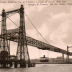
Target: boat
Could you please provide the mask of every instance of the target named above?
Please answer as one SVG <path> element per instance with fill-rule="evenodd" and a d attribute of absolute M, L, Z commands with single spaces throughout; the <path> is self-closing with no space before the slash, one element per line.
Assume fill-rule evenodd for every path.
<path fill-rule="evenodd" d="M 40 62 L 49 62 L 49 58 L 47 56 L 46 58 L 44 54 L 43 57 L 40 57 Z"/>

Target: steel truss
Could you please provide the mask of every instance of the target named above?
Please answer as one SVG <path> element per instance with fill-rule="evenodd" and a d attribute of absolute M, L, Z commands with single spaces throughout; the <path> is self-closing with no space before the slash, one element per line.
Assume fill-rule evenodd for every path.
<path fill-rule="evenodd" d="M 19 29 L 19 33 L 16 35 L 16 31 L 14 31 L 15 33 L 14 33 L 12 38 L 11 39 L 15 38 L 14 37 L 15 34 L 16 36 L 18 40 L 17 54 L 16 54 L 18 61 L 19 59 L 20 67 L 26 67 L 26 65 L 27 63 L 29 68 L 30 66 L 30 60 L 27 46 L 26 37 L 25 27 L 24 14 L 24 9 L 22 4 L 21 7 L 21 8 L 16 10 L 5 12 L 5 11 L 4 9 L 1 15 L 2 15 L 2 25 L 1 29 L 2 27 L 1 32 L 1 38 L 2 36 L 1 41 L 0 48 L 1 46 L 1 51 L 7 51 L 9 54 L 10 56 L 10 48 L 8 46 L 8 40 L 7 39 L 11 34 L 9 36 L 6 28 L 6 17 L 7 19 L 10 14 L 19 13 L 20 15 L 20 25 L 18 29 Z"/>
<path fill-rule="evenodd" d="M 8 44 L 8 40 L 5 38 L 7 38 L 7 34 L 6 21 L 6 14 L 4 9 L 3 8 L 2 15 L 2 20 L 1 33 L 2 37 L 4 37 L 4 39 L 1 38 L 0 41 L 1 39 L 0 44 L 0 48 L 1 50 L 0 51 L 7 51 L 9 56 L 10 54 L 10 48 Z"/>
<path fill-rule="evenodd" d="M 37 49 L 48 50 L 60 53 L 67 54 L 67 51 L 54 46 L 50 44 L 45 43 L 41 41 L 35 39 L 31 37 L 26 36 L 27 45 L 33 46 L 39 48 Z M 10 40 L 18 43 L 19 31 L 18 27 L 17 29 L 12 29 L 7 31 L 7 40 Z M 69 55 L 72 55 L 71 51 L 70 53 L 69 51 Z M 1 36 L 0 34 L 0 38 L 4 38 Z"/>

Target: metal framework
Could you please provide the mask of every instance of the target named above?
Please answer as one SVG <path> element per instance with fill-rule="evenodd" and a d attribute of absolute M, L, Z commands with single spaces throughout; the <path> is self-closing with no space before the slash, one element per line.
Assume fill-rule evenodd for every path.
<path fill-rule="evenodd" d="M 1 33 L 2 37 L 4 37 L 4 39 L 1 38 L 0 44 L 0 48 L 1 50 L 0 51 L 7 51 L 9 56 L 10 54 L 10 47 L 8 45 L 8 40 L 5 38 L 7 38 L 7 34 L 6 21 L 6 14 L 4 9 L 3 8 L 2 15 L 2 20 Z"/>
<path fill-rule="evenodd" d="M 17 52 L 17 56 L 20 61 L 20 67 L 26 67 L 27 62 L 29 66 L 30 62 L 28 51 L 26 37 L 25 27 L 25 23 L 24 19 L 25 21 L 24 16 L 24 10 L 23 5 L 21 5 L 20 12 L 20 23 L 19 32 L 18 43 Z"/>
<path fill-rule="evenodd" d="M 26 36 L 27 45 L 33 46 L 39 48 L 37 49 L 48 50 L 60 53 L 68 55 L 67 54 L 67 51 L 60 48 L 54 46 L 50 44 L 45 43 L 41 41 L 35 39 L 31 37 Z M 10 40 L 18 43 L 19 32 L 19 28 L 15 29 L 7 30 L 7 40 Z M 68 52 L 69 55 L 72 55 L 72 53 L 70 52 Z M 0 34 L 0 38 L 4 38 L 1 36 Z"/>
<path fill-rule="evenodd" d="M 16 10 L 5 12 L 5 10 L 3 10 L 2 15 L 2 26 L 0 38 L 1 38 L 1 44 L 0 42 L 1 51 L 4 50 L 2 51 L 7 51 L 9 54 L 10 56 L 10 49 L 8 45 L 8 41 L 7 40 L 13 41 L 18 43 L 17 51 L 17 55 L 16 53 L 18 59 L 20 62 L 20 67 L 26 67 L 26 65 L 27 63 L 30 68 L 30 60 L 28 50 L 27 45 L 33 46 L 43 50 L 48 50 L 61 53 L 64 54 L 72 55 L 72 53 L 70 52 L 68 52 L 64 50 L 49 44 L 47 44 L 45 43 L 30 37 L 26 36 L 25 27 L 24 11 L 23 5 L 21 5 L 21 8 Z M 8 15 L 12 14 L 13 13 L 19 13 L 20 15 L 20 24 L 19 28 L 10 30 L 6 30 L 6 19 Z"/>
<path fill-rule="evenodd" d="M 24 14 L 24 9 L 22 4 L 20 9 L 19 9 L 6 12 L 5 11 L 4 9 L 1 15 L 2 15 L 2 25 L 1 29 L 2 27 L 1 32 L 1 38 L 2 36 L 1 41 L 1 45 L 0 43 L 1 47 L 0 45 L 1 49 L 1 51 L 7 51 L 9 54 L 10 56 L 10 49 L 8 45 L 8 41 L 7 38 L 9 38 L 10 34 L 9 36 L 6 28 L 6 17 L 7 19 L 9 15 L 15 13 L 19 13 L 20 15 L 20 26 L 17 30 L 19 29 L 19 32 L 16 36 L 16 31 L 13 31 L 14 35 L 17 37 L 18 41 L 17 54 L 16 54 L 18 62 L 19 60 L 20 66 L 21 67 L 26 67 L 26 65 L 27 63 L 29 68 L 30 66 L 30 60 L 27 46 L 26 36 L 25 27 Z M 15 33 L 14 34 L 14 32 L 15 32 Z M 13 38 L 14 38 L 14 37 L 13 36 Z M 11 39 L 12 39 L 12 38 L 11 37 Z"/>

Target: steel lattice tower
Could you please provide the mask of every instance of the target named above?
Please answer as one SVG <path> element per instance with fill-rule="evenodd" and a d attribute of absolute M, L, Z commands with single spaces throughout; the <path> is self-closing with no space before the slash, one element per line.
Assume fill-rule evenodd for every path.
<path fill-rule="evenodd" d="M 17 53 L 17 57 L 19 61 L 20 59 L 20 67 L 26 67 L 27 62 L 29 67 L 30 65 L 30 60 L 28 51 L 26 38 L 25 25 L 24 13 L 24 9 L 22 4 L 21 6 L 20 11 L 20 21 L 19 34 L 18 42 Z"/>
<path fill-rule="evenodd" d="M 7 54 L 10 55 L 10 49 L 8 45 L 8 40 L 5 38 L 7 38 L 7 34 L 6 21 L 6 13 L 4 9 L 3 8 L 2 15 L 2 23 L 1 30 L 1 34 L 3 38 L 3 40 L 1 37 L 0 46 L 1 51 L 5 51 L 9 53 Z"/>

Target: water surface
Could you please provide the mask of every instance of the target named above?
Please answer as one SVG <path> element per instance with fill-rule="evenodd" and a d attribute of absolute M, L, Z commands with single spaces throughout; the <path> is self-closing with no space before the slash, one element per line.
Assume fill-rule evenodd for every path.
<path fill-rule="evenodd" d="M 72 64 L 36 64 L 36 66 L 35 67 L 27 68 L 16 68 L 4 69 L 0 69 L 0 72 L 72 72 Z"/>

